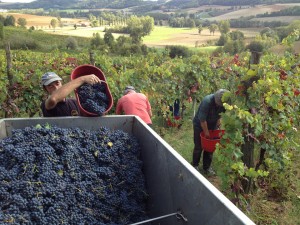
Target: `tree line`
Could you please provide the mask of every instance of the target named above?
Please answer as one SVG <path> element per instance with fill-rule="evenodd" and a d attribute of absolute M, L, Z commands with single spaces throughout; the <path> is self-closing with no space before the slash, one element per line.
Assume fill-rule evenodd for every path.
<path fill-rule="evenodd" d="M 22 9 L 26 8 L 29 9 L 33 9 L 42 8 L 47 10 L 52 9 L 80 9 L 78 10 L 87 9 L 97 9 L 101 8 L 122 9 L 137 6 L 147 4 L 156 4 L 152 1 L 150 1 L 146 2 L 141 0 L 125 0 L 127 1 L 117 0 L 113 1 L 109 0 L 88 0 L 84 1 L 70 0 L 37 0 L 30 3 L 19 3 L 11 5 L 5 5 L 1 6 L 2 8 L 9 9 Z"/>
<path fill-rule="evenodd" d="M 209 0 L 211 1 L 203 0 L 191 0 L 187 1 L 177 0 L 173 0 L 168 2 L 164 5 L 168 8 L 181 8 L 179 9 L 188 8 L 193 8 L 205 5 L 212 5 L 231 6 L 247 6 L 245 5 L 253 6 L 261 4 L 267 4 L 286 3 L 299 3 L 299 1 L 297 0 L 242 0 L 244 1 L 236 0 L 225 0 L 227 1 L 221 0 Z"/>
<path fill-rule="evenodd" d="M 296 6 L 292 7 L 285 9 L 275 12 L 267 13 L 269 12 L 267 12 L 263 14 L 259 14 L 255 17 L 268 17 L 285 16 L 300 16 L 300 6 Z"/>
<path fill-rule="evenodd" d="M 132 7 L 139 8 L 137 9 L 141 12 L 151 11 L 164 8 L 173 9 L 180 9 L 193 8 L 205 5 L 237 6 L 245 6 L 247 5 L 252 6 L 262 4 L 290 3 L 299 3 L 299 0 L 242 0 L 244 1 L 236 0 L 209 0 L 211 1 L 203 0 L 189 0 L 181 1 L 183 0 L 161 1 L 154 1 L 132 0 L 125 0 L 127 1 L 117 0 L 113 1 L 109 0 L 88 0 L 84 1 L 68 0 L 37 0 L 30 3 L 24 3 L 10 4 L 1 6 L 2 8 L 9 9 L 35 9 L 42 8 L 46 10 L 53 9 L 75 9 L 79 10 L 88 9 L 99 9 L 103 8 L 114 9 L 119 9 L 119 10 Z"/>

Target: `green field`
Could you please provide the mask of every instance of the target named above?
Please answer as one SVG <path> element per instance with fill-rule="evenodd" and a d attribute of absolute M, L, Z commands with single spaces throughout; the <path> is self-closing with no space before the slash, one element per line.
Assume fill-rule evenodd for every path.
<path fill-rule="evenodd" d="M 67 27 L 52 29 L 42 29 L 46 32 L 59 35 L 75 36 L 82 37 L 92 38 L 94 33 L 99 33 L 102 38 L 104 34 L 103 29 L 104 31 L 104 27 L 98 27 L 94 28 L 86 27 L 77 27 L 77 29 L 76 29 L 72 26 L 67 26 Z M 116 34 L 115 37 L 117 36 Z"/>
<path fill-rule="evenodd" d="M 200 35 L 197 28 L 175 28 L 164 26 L 155 26 L 153 30 L 150 34 L 142 38 L 143 43 L 150 47 L 164 47 L 168 45 L 180 45 L 189 47 L 194 48 L 196 44 L 201 47 L 206 46 L 208 42 L 214 42 L 218 40 L 221 34 L 217 31 L 213 34 L 210 33 L 208 28 L 204 28 Z M 53 34 L 69 36 L 74 36 L 81 37 L 92 38 L 94 34 L 99 33 L 102 38 L 104 37 L 104 33 L 105 27 L 79 27 L 78 26 L 76 30 L 73 26 L 66 26 L 61 28 L 57 27 L 55 30 L 51 28 L 43 29 L 46 32 Z M 259 34 L 259 29 L 240 29 L 244 34 L 246 38 L 252 38 Z M 127 34 L 123 34 L 113 33 L 114 37 L 116 38 L 122 35 L 128 36 Z"/>
<path fill-rule="evenodd" d="M 199 45 L 204 44 L 211 40 L 217 40 L 220 35 L 218 31 L 213 35 L 210 34 L 208 29 L 204 29 L 199 36 L 197 28 L 192 29 L 188 28 L 176 28 L 161 26 L 155 26 L 153 30 L 150 35 L 143 37 L 143 43 L 150 46 L 158 47 L 162 47 L 168 45 L 181 45 L 189 47 L 194 47 L 197 41 Z M 53 28 L 42 29 L 46 32 L 53 34 L 71 36 L 85 37 L 92 38 L 94 33 L 99 33 L 102 38 L 104 36 L 104 32 L 105 27 L 94 27 L 96 28 L 88 27 L 78 27 L 75 30 L 73 26 L 66 26 L 61 28 L 59 27 L 55 29 L 55 32 Z M 125 34 L 121 34 L 113 33 L 115 38 Z"/>
<path fill-rule="evenodd" d="M 176 28 L 161 26 L 155 26 L 154 30 L 152 31 L 150 35 L 143 38 L 144 43 L 149 46 L 160 47 L 170 45 L 180 45 L 190 47 L 195 47 L 196 45 L 201 46 L 206 46 L 208 42 L 213 41 L 213 42 L 219 39 L 220 35 L 221 34 L 217 31 L 212 35 L 206 27 L 199 35 L 197 28 Z"/>
<path fill-rule="evenodd" d="M 173 35 L 181 34 L 189 32 L 196 32 L 196 27 L 195 29 L 183 28 L 175 28 L 163 26 L 155 26 L 153 32 L 152 30 L 151 34 L 143 38 L 143 41 L 146 42 L 150 43 L 152 42 L 156 42 L 169 39 L 170 38 L 175 36 Z"/>

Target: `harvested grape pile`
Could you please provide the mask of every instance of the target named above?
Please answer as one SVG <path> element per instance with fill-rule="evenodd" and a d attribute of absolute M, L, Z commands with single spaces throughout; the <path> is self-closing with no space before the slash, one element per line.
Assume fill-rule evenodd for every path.
<path fill-rule="evenodd" d="M 113 130 L 103 127 L 96 131 L 86 130 L 75 128 L 62 128 L 46 125 L 14 130 L 12 136 L 0 140 L 0 224 L 53 225 L 63 224 L 68 225 L 123 225 L 141 221 L 147 219 L 145 212 L 146 191 L 145 180 L 142 170 L 142 162 L 139 158 L 140 148 L 136 138 L 120 130 Z"/>
<path fill-rule="evenodd" d="M 109 104 L 109 100 L 107 95 L 106 92 L 106 88 L 105 84 L 101 83 L 98 83 L 93 85 L 87 84 L 83 84 L 83 85 L 79 87 L 77 91 L 80 103 L 85 110 L 91 113 L 93 113 L 101 116 L 107 109 Z"/>

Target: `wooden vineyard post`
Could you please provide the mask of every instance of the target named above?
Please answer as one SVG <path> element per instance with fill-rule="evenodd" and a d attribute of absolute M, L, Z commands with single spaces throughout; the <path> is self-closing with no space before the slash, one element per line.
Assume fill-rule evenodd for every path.
<path fill-rule="evenodd" d="M 90 51 L 90 64 L 95 66 L 95 62 L 94 53 L 93 51 Z"/>
<path fill-rule="evenodd" d="M 9 106 L 11 105 L 11 97 L 13 89 L 13 75 L 11 71 L 12 66 L 11 53 L 10 48 L 10 44 L 8 43 L 5 44 L 6 59 L 7 67 L 6 65 L 7 78 L 9 83 L 7 88 L 7 92 L 6 99 L 4 104 L 6 109 L 4 115 L 5 118 L 10 117 L 11 117 L 11 113 L 12 114 Z"/>
<path fill-rule="evenodd" d="M 250 135 L 254 133 L 254 129 L 249 125 L 248 124 L 247 131 L 248 131 L 246 135 L 244 135 L 244 143 L 241 148 L 243 155 L 242 160 L 244 164 L 248 168 L 254 168 L 254 139 Z M 262 53 L 260 52 L 253 51 L 252 53 L 251 51 L 251 57 L 250 62 L 249 69 L 251 69 L 251 66 L 259 64 Z M 242 183 L 243 189 L 245 193 L 250 193 L 253 188 L 253 181 L 252 179 L 248 177 L 248 178 L 243 180 Z M 247 88 L 253 84 L 258 78 L 259 77 L 255 76 L 248 81 L 247 81 L 249 86 Z M 247 91 L 246 94 L 246 105 L 248 101 L 249 103 L 249 97 Z M 251 113 L 255 113 L 255 110 L 251 109 L 250 110 Z"/>
<path fill-rule="evenodd" d="M 9 81 L 9 87 L 12 87 L 13 80 L 13 76 L 11 72 L 12 65 L 11 54 L 10 49 L 10 45 L 8 42 L 5 46 L 6 56 L 6 60 L 7 64 L 6 68 L 8 81 Z"/>

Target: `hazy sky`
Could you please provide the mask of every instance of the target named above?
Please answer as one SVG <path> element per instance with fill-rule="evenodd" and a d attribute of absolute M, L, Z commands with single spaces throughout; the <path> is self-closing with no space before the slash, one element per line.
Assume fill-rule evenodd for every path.
<path fill-rule="evenodd" d="M 26 3 L 34 1 L 35 0 L 0 0 L 2 2 L 7 2 L 12 3 L 13 2 Z"/>

